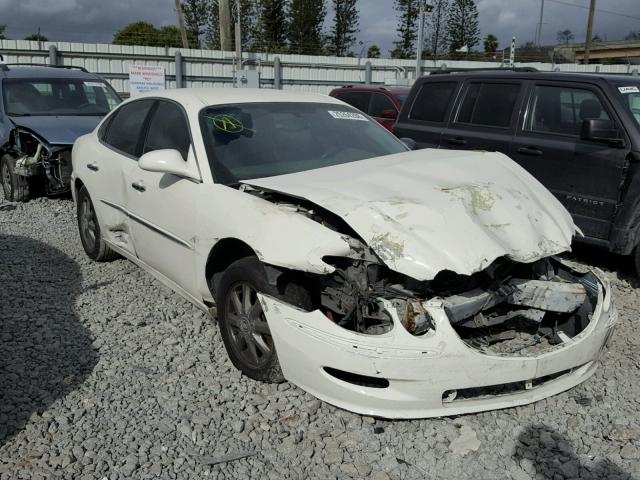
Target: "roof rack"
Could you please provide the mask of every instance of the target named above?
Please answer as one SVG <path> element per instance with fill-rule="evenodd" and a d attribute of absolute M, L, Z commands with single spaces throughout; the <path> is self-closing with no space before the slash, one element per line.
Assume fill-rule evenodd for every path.
<path fill-rule="evenodd" d="M 370 85 L 364 84 L 359 84 L 353 85 L 355 84 L 351 84 L 349 85 L 343 85 L 338 88 L 377 88 L 383 90 L 387 90 L 389 89 L 385 87 L 387 86 L 368 84 Z"/>
<path fill-rule="evenodd" d="M 524 72 L 539 72 L 538 68 L 530 67 L 489 67 L 485 68 L 479 67 L 481 68 L 450 68 L 429 70 L 430 75 L 434 75 L 456 73 L 474 72 L 491 71 L 501 71 Z"/>
<path fill-rule="evenodd" d="M 47 64 L 27 63 L 0 63 L 0 70 L 9 71 L 11 66 L 17 67 L 21 67 L 25 66 L 30 67 L 60 68 L 63 69 L 76 69 L 81 71 L 85 73 L 91 73 L 83 67 L 70 65 L 51 65 Z"/>

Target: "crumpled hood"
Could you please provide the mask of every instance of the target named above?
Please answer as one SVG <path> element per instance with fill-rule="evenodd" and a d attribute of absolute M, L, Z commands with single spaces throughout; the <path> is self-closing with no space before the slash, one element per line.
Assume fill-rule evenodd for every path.
<path fill-rule="evenodd" d="M 527 172 L 506 156 L 498 153 L 440 150 L 420 150 L 286 175 L 246 181 L 247 184 L 307 199 L 343 218 L 368 244 L 391 269 L 419 280 L 432 280 L 442 269 L 464 274 L 470 274 L 484 269 L 498 257 L 505 256 L 520 262 L 528 262 L 569 250 L 575 227 L 569 214 L 556 198 Z"/>
<path fill-rule="evenodd" d="M 30 129 L 49 143 L 53 145 L 72 145 L 78 137 L 84 135 L 93 131 L 103 118 L 102 116 L 27 116 L 17 117 L 15 116 L 10 118 L 16 126 Z"/>

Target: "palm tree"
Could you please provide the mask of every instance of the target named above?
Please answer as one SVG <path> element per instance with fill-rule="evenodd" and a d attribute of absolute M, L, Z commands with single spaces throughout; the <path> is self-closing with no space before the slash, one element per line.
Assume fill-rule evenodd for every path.
<path fill-rule="evenodd" d="M 568 30 L 560 31 L 557 34 L 557 39 L 559 43 L 563 43 L 567 46 L 574 38 L 574 36 L 571 30 L 566 29 Z"/>

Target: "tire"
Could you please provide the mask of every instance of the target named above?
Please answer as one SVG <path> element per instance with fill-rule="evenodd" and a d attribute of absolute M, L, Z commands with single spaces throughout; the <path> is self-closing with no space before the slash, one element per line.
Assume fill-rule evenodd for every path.
<path fill-rule="evenodd" d="M 15 169 L 16 159 L 6 153 L 0 160 L 0 176 L 4 193 L 4 196 L 7 201 L 20 202 L 27 202 L 31 197 L 31 191 L 29 181 L 26 177 L 15 174 Z"/>
<path fill-rule="evenodd" d="M 271 383 L 280 383 L 284 380 L 273 341 L 259 301 L 256 296 L 257 292 L 276 295 L 276 289 L 268 283 L 264 267 L 256 257 L 245 257 L 231 264 L 224 273 L 217 288 L 218 321 L 221 335 L 229 357 L 235 367 L 247 376 L 255 380 Z"/>
<path fill-rule="evenodd" d="M 84 249 L 87 255 L 96 262 L 104 262 L 114 260 L 120 256 L 108 246 L 102 237 L 100 227 L 93 204 L 86 187 L 82 186 L 78 192 L 77 199 L 77 219 L 80 238 Z"/>

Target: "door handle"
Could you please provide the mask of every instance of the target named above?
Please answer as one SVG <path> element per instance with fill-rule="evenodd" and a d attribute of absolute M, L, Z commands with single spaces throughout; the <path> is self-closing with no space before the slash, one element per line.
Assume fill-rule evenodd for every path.
<path fill-rule="evenodd" d="M 449 138 L 447 141 L 448 143 L 452 145 L 456 145 L 463 146 L 467 144 L 467 142 L 465 139 L 461 138 Z"/>
<path fill-rule="evenodd" d="M 93 171 L 98 171 L 99 169 L 98 165 L 95 163 L 89 163 L 91 164 L 87 164 L 87 168 Z"/>
<path fill-rule="evenodd" d="M 146 191 L 146 187 L 144 185 L 141 181 L 137 182 L 134 182 L 130 185 L 136 190 L 142 192 Z"/>
<path fill-rule="evenodd" d="M 523 155 L 534 156 L 542 156 L 543 152 L 539 149 L 535 147 L 522 147 L 517 150 L 517 152 Z"/>

